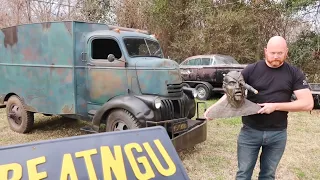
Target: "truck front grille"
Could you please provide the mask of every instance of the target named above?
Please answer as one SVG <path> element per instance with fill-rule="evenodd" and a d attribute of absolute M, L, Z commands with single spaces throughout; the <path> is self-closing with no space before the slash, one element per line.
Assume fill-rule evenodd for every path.
<path fill-rule="evenodd" d="M 181 99 L 176 100 L 164 99 L 166 100 L 162 100 L 162 105 L 160 109 L 161 113 L 161 119 L 164 120 L 169 120 L 173 119 L 186 117 L 186 113 L 184 108 L 185 106 L 185 102 Z"/>
<path fill-rule="evenodd" d="M 183 91 L 182 88 L 183 87 L 182 83 L 178 84 L 169 84 L 167 85 L 167 89 L 169 96 L 178 96 L 182 95 Z"/>

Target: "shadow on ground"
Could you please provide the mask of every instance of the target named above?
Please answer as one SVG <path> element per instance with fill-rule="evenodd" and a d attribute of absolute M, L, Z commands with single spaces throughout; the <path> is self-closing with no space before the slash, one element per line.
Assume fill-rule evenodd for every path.
<path fill-rule="evenodd" d="M 83 134 L 87 134 L 79 129 L 81 128 L 88 125 L 89 122 L 69 118 L 60 116 L 49 116 L 37 115 L 39 114 L 35 115 L 35 120 L 33 130 L 38 132 L 38 133 L 42 131 L 52 131 L 64 129 L 70 129 L 77 130 Z"/>

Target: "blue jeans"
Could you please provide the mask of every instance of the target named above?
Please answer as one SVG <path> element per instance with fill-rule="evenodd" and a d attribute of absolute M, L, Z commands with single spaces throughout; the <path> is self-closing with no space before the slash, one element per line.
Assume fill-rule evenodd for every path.
<path fill-rule="evenodd" d="M 260 131 L 249 127 L 244 124 L 239 134 L 237 143 L 238 169 L 236 176 L 236 180 L 250 180 L 252 176 L 255 165 L 259 154 L 260 148 L 263 148 L 260 157 L 260 170 L 258 180 L 271 180 L 275 179 L 275 173 L 280 160 L 284 152 L 286 144 L 287 138 L 287 130 L 277 131 Z"/>

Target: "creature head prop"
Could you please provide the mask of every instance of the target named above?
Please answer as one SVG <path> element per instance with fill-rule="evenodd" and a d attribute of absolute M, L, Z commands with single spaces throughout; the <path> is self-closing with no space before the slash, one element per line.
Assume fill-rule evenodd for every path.
<path fill-rule="evenodd" d="M 225 75 L 223 81 L 223 88 L 227 96 L 227 100 L 230 105 L 236 108 L 237 108 L 241 107 L 243 104 L 245 100 L 245 87 L 242 85 L 245 84 L 244 79 L 241 73 L 242 72 L 235 71 L 231 71 Z"/>

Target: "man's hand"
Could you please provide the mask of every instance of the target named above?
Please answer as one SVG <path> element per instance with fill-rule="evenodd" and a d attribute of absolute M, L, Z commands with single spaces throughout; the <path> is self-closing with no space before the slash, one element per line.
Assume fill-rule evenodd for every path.
<path fill-rule="evenodd" d="M 314 103 L 313 97 L 310 90 L 307 87 L 306 89 L 302 89 L 294 91 L 294 95 L 295 94 L 297 98 L 298 99 L 292 102 L 272 103 L 265 103 L 257 104 L 261 106 L 263 107 L 258 111 L 258 114 L 269 114 L 275 111 L 284 111 L 291 112 L 306 111 L 310 111 L 313 109 Z"/>
<path fill-rule="evenodd" d="M 260 104 L 257 104 L 263 107 L 258 111 L 258 114 L 269 114 L 275 111 L 276 109 L 276 105 L 278 104 L 274 103 L 264 103 Z"/>

